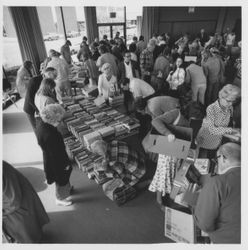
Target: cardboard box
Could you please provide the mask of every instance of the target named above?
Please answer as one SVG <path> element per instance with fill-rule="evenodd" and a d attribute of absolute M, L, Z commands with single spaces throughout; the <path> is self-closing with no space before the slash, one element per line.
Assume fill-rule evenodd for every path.
<path fill-rule="evenodd" d="M 192 129 L 190 128 L 177 127 L 172 129 L 172 127 L 171 126 L 170 131 L 175 135 L 176 139 L 172 142 L 168 142 L 168 136 L 157 135 L 151 134 L 148 139 L 147 146 L 147 150 L 151 152 L 172 156 L 182 159 L 186 159 L 187 156 L 191 145 L 192 137 Z"/>
<path fill-rule="evenodd" d="M 164 227 L 165 232 L 165 236 L 177 242 L 186 243 L 196 243 L 196 237 L 194 221 L 193 216 L 189 214 L 180 211 L 167 207 L 165 207 L 165 229 Z"/>

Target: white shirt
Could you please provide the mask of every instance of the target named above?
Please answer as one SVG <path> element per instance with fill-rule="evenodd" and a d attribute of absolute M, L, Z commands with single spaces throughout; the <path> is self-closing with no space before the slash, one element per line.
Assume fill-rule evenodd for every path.
<path fill-rule="evenodd" d="M 142 97 L 143 98 L 153 94 L 154 93 L 155 93 L 154 89 L 146 82 L 142 80 L 137 78 L 134 78 L 130 80 L 129 88 L 132 93 L 134 98 Z"/>
<path fill-rule="evenodd" d="M 128 66 L 124 61 L 125 70 L 125 74 L 126 78 L 131 79 L 133 78 L 133 74 L 131 64 L 131 63 L 130 61 Z"/>
<path fill-rule="evenodd" d="M 109 81 L 108 79 L 107 79 L 105 74 L 102 74 L 99 76 L 98 83 L 99 96 L 102 95 L 103 95 L 104 98 L 107 99 L 109 98 L 109 94 L 111 87 L 115 86 L 116 91 L 118 88 L 117 83 L 117 79 L 113 74 Z"/>
<path fill-rule="evenodd" d="M 68 78 L 69 74 L 69 67 L 67 62 L 63 59 L 56 57 L 52 57 L 52 60 L 47 64 L 47 68 L 50 67 L 52 67 L 56 69 L 57 73 L 57 78 L 55 79 L 56 85 L 56 86 L 60 86 L 64 84 L 68 84 L 69 82 Z"/>
<path fill-rule="evenodd" d="M 170 87 L 171 89 L 176 90 L 178 86 L 184 83 L 185 77 L 185 72 L 183 68 L 177 68 L 175 72 L 171 75 L 169 74 L 167 78 L 168 83 L 169 81 Z"/>

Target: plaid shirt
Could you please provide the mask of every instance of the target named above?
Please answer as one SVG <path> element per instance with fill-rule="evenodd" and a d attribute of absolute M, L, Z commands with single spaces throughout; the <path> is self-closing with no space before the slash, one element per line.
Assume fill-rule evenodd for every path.
<path fill-rule="evenodd" d="M 124 142 L 120 141 L 114 140 L 109 145 L 107 153 L 111 168 L 119 178 L 121 178 L 125 185 L 132 186 L 136 184 L 141 178 L 145 173 L 145 159 L 144 154 L 143 154 L 132 149 Z"/>
<path fill-rule="evenodd" d="M 152 72 L 153 70 L 154 61 L 153 58 L 153 52 L 150 52 L 147 48 L 141 52 L 140 57 L 140 68 L 142 73 L 144 73 L 146 71 Z"/>

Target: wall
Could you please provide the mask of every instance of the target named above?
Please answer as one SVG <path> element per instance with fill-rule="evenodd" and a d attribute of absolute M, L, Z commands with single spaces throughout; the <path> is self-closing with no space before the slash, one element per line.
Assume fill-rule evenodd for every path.
<path fill-rule="evenodd" d="M 222 31 L 226 27 L 234 27 L 236 19 L 240 16 L 240 8 L 232 7 L 195 7 L 195 13 L 188 13 L 188 7 L 159 7 L 159 16 L 158 29 L 159 33 L 169 32 L 173 35 L 177 37 L 182 35 L 183 33 L 188 32 L 191 34 L 195 35 L 203 28 L 208 32 L 215 32 L 217 27 Z"/>

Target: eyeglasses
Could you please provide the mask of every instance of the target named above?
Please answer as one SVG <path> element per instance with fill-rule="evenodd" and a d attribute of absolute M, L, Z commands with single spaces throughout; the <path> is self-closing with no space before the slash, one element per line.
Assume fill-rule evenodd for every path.
<path fill-rule="evenodd" d="M 233 100 L 229 100 L 225 98 L 220 98 L 223 100 L 227 103 L 231 103 L 231 105 L 234 101 Z"/>
<path fill-rule="evenodd" d="M 217 154 L 215 158 L 217 162 L 217 158 L 218 159 L 222 156 L 225 160 L 226 158 L 226 156 L 222 154 L 219 154 L 218 156 Z"/>

